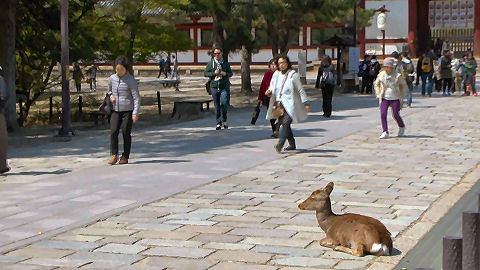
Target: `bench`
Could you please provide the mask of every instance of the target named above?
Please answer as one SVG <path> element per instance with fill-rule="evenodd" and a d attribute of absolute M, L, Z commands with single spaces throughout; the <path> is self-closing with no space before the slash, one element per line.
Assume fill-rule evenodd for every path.
<path fill-rule="evenodd" d="M 175 90 L 178 91 L 179 91 L 179 87 L 180 81 L 179 79 L 160 79 L 160 82 L 164 88 L 171 87 L 175 87 Z"/>
<path fill-rule="evenodd" d="M 173 111 L 170 118 L 174 118 L 177 114 L 177 119 L 179 119 L 186 116 L 186 117 L 198 115 L 202 112 L 205 111 L 209 111 L 210 107 L 210 103 L 214 100 L 212 99 L 184 99 L 186 100 L 176 101 L 174 102 L 174 106 Z M 204 109 L 204 104 L 206 107 L 206 109 Z"/>
<path fill-rule="evenodd" d="M 94 120 L 95 125 L 98 125 L 99 119 L 100 117 L 102 120 L 102 124 L 105 125 L 105 118 L 108 118 L 108 122 L 110 122 L 110 120 L 108 116 L 104 113 L 99 111 L 93 111 L 95 112 L 90 112 L 88 113 Z"/>

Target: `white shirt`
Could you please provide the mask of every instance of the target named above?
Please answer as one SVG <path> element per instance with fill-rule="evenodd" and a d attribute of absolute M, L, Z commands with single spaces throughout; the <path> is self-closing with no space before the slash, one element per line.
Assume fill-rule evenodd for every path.
<path fill-rule="evenodd" d="M 401 98 L 399 97 L 398 97 L 395 91 L 393 91 L 394 86 L 395 82 L 395 77 L 391 75 L 387 75 L 384 84 L 385 82 L 385 86 L 384 99 L 389 100 L 396 100 Z"/>
<path fill-rule="evenodd" d="M 283 74 L 280 72 L 277 78 L 276 88 L 275 90 L 276 96 L 276 100 L 280 100 L 280 95 L 285 78 L 286 80 L 287 73 Z"/>

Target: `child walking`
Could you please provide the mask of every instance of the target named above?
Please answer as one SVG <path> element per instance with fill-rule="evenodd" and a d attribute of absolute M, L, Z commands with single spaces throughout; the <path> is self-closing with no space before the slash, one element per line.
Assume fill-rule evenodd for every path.
<path fill-rule="evenodd" d="M 377 96 L 380 105 L 381 119 L 383 131 L 379 138 L 381 139 L 385 139 L 389 137 L 387 118 L 388 107 L 392 108 L 393 116 L 399 126 L 398 137 L 404 136 L 405 130 L 405 125 L 399 113 L 403 104 L 403 100 L 406 95 L 407 89 L 407 85 L 405 80 L 402 75 L 394 70 L 395 64 L 395 59 L 390 57 L 385 59 L 382 70 L 379 74 L 375 82 L 375 88 Z"/>

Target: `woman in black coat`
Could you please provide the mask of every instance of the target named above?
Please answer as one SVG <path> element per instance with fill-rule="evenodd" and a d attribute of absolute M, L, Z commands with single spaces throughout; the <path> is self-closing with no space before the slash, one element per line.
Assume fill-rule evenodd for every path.
<path fill-rule="evenodd" d="M 324 117 L 329 118 L 332 112 L 332 101 L 333 93 L 336 83 L 336 72 L 331 60 L 330 56 L 325 56 L 323 59 L 319 68 L 316 83 L 316 88 L 321 88 L 323 101 L 322 104 L 324 114 Z"/>

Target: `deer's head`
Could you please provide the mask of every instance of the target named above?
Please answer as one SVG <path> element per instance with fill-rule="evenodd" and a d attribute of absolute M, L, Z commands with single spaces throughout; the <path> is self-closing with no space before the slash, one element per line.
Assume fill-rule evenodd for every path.
<path fill-rule="evenodd" d="M 330 199 L 329 197 L 333 189 L 335 183 L 331 182 L 327 184 L 325 188 L 316 190 L 304 201 L 297 206 L 302 210 L 313 210 L 320 211 L 326 209 L 326 208 L 330 209 L 331 205 Z"/>

